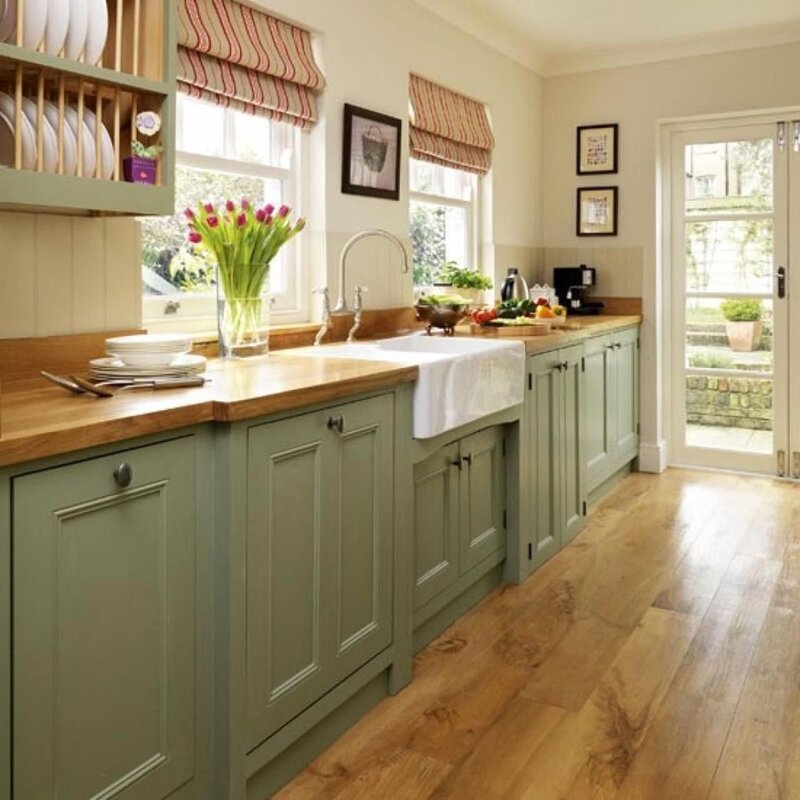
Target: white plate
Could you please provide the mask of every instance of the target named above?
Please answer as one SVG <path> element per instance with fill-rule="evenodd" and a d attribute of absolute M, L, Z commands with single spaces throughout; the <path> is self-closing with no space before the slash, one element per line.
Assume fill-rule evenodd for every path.
<path fill-rule="evenodd" d="M 177 333 L 166 333 L 162 334 L 142 334 L 116 337 L 112 337 L 105 340 L 106 347 L 116 346 L 123 347 L 128 347 L 145 348 L 191 344 L 194 341 L 192 335 Z"/>
<path fill-rule="evenodd" d="M 45 52 L 51 55 L 58 55 L 64 47 L 69 26 L 70 16 L 69 0 L 50 0 L 48 16 L 45 29 L 44 40 L 44 46 Z"/>
<path fill-rule="evenodd" d="M 69 25 L 64 47 L 64 57 L 74 60 L 78 60 L 84 51 L 88 29 L 89 19 L 89 13 L 88 0 L 58 0 L 62 2 L 69 2 L 70 7 L 69 14 Z"/>
<path fill-rule="evenodd" d="M 114 173 L 115 161 L 113 142 L 109 133 L 104 124 L 101 121 L 101 150 L 102 156 L 101 177 L 107 179 L 111 179 Z M 97 120 L 96 114 L 88 108 L 84 108 L 84 123 L 89 129 L 94 142 L 96 139 L 95 134 L 96 130 Z"/>
<path fill-rule="evenodd" d="M 23 48 L 35 51 L 43 40 L 48 17 L 48 9 L 50 0 L 25 0 L 25 10 L 23 36 Z M 12 44 L 16 44 L 16 2 L 12 0 L 7 0 L 0 25 L 0 41 L 6 41 Z M 62 0 L 54 0 L 55 3 Z"/>
<path fill-rule="evenodd" d="M 42 167 L 45 173 L 56 174 L 58 166 L 58 141 L 57 136 L 47 117 L 43 113 L 42 142 L 43 147 L 42 162 Z M 38 143 L 38 107 L 30 98 L 22 97 L 22 103 L 23 113 L 33 128 Z"/>
<path fill-rule="evenodd" d="M 36 163 L 36 138 L 35 131 L 23 113 L 21 123 L 22 147 L 22 169 L 31 170 L 35 169 Z M 0 110 L 6 118 L 6 121 L 11 124 L 13 131 L 16 117 L 16 110 L 13 98 L 6 93 L 0 92 Z"/>
<path fill-rule="evenodd" d="M 105 0 L 89 0 L 88 9 L 88 27 L 86 37 L 84 54 L 86 63 L 93 65 L 97 63 L 104 50 L 108 33 L 108 9 Z M 63 4 L 63 0 L 56 1 Z"/>
<path fill-rule="evenodd" d="M 14 128 L 10 120 L 0 111 L 0 167 L 12 167 L 14 164 L 15 151 L 14 146 L 15 139 L 14 132 Z"/>
<path fill-rule="evenodd" d="M 207 361 L 205 357 L 191 354 L 187 354 L 178 357 L 173 364 L 165 368 L 153 369 L 141 367 L 127 366 L 118 359 L 113 357 L 99 358 L 90 361 L 90 370 L 93 375 L 111 377 L 146 377 L 173 376 L 199 373 L 204 371 Z"/>
<path fill-rule="evenodd" d="M 80 133 L 83 143 L 83 168 L 82 175 L 90 177 L 94 175 L 96 163 L 96 153 L 94 139 L 85 119 Z M 71 106 L 65 106 L 65 119 L 77 141 L 77 137 L 79 134 L 79 122 L 77 110 Z"/>
<path fill-rule="evenodd" d="M 63 127 L 63 145 L 64 175 L 74 176 L 77 171 L 77 140 L 70 126 L 67 124 L 65 119 Z M 59 115 L 57 106 L 53 103 L 49 101 L 45 101 L 44 106 L 44 112 L 48 120 L 56 133 L 56 139 L 59 125 Z"/>

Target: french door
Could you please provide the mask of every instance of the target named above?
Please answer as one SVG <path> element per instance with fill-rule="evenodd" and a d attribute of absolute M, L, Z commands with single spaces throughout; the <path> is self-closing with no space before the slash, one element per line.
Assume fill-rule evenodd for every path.
<path fill-rule="evenodd" d="M 671 139 L 671 239 L 669 265 L 671 272 L 671 436 L 671 463 L 740 470 L 800 478 L 800 324 L 800 290 L 791 295 L 791 264 L 800 265 L 800 112 L 781 119 L 763 119 L 745 124 L 707 123 L 701 128 L 673 132 Z"/>

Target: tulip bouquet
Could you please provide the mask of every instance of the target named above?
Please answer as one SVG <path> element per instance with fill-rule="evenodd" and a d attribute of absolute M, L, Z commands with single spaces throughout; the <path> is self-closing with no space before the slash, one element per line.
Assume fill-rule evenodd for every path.
<path fill-rule="evenodd" d="M 188 241 L 211 252 L 218 264 L 218 291 L 220 295 L 220 342 L 224 355 L 238 355 L 240 350 L 254 351 L 263 343 L 259 331 L 264 289 L 272 261 L 280 249 L 284 245 L 304 228 L 306 222 L 301 218 L 294 223 L 290 220 L 291 210 L 285 205 L 276 211 L 274 206 L 256 207 L 246 198 L 237 203 L 229 199 L 219 210 L 211 203 L 200 204 L 195 210 L 187 208 L 184 213 L 189 223 Z"/>

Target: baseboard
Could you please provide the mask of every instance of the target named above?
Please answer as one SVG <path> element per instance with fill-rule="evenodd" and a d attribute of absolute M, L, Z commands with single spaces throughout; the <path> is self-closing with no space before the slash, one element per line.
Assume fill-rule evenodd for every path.
<path fill-rule="evenodd" d="M 642 472 L 655 473 L 662 473 L 667 469 L 668 463 L 668 450 L 666 440 L 662 440 L 658 443 L 640 443 L 638 470 Z"/>

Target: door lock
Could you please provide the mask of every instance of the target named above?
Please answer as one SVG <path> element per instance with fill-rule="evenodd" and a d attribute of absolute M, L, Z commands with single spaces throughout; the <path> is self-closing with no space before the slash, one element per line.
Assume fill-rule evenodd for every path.
<path fill-rule="evenodd" d="M 777 294 L 779 299 L 784 299 L 786 295 L 786 270 L 783 266 L 777 268 L 776 276 L 777 280 Z"/>

